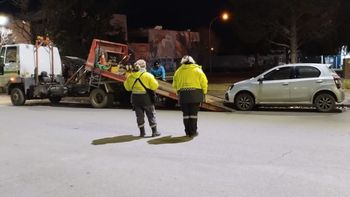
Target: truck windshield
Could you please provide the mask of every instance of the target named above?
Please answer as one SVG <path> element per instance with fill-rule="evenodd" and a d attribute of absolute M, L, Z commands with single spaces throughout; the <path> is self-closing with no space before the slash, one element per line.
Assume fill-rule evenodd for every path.
<path fill-rule="evenodd" d="M 5 59 L 5 63 L 12 63 L 16 62 L 17 58 L 17 47 L 13 46 L 15 47 L 7 47 L 6 57 Z"/>

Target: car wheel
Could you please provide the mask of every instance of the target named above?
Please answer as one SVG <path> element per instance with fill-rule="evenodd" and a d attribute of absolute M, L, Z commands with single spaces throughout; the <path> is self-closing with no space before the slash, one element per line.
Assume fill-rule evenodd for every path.
<path fill-rule="evenodd" d="M 53 97 L 49 97 L 49 99 L 52 105 L 53 104 L 59 104 L 62 98 L 59 96 L 55 96 Z"/>
<path fill-rule="evenodd" d="M 90 101 L 91 105 L 95 108 L 103 108 L 109 106 L 113 103 L 113 96 L 112 94 L 108 94 L 103 90 L 99 88 L 95 88 L 97 89 L 93 89 L 90 94 Z"/>
<path fill-rule="evenodd" d="M 11 101 L 13 105 L 18 106 L 24 105 L 25 101 L 25 99 L 23 91 L 19 88 L 15 88 L 11 90 Z"/>
<path fill-rule="evenodd" d="M 255 104 L 254 99 L 252 95 L 248 93 L 241 93 L 237 95 L 235 99 L 235 107 L 239 110 L 243 111 L 247 111 L 252 110 Z"/>
<path fill-rule="evenodd" d="M 320 112 L 329 112 L 335 109 L 335 105 L 336 106 L 334 97 L 329 94 L 325 93 L 318 95 L 315 99 L 314 106 L 315 104 L 316 109 Z"/>

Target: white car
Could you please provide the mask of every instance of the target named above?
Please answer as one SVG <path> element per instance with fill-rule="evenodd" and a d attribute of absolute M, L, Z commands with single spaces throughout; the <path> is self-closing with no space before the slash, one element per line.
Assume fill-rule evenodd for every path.
<path fill-rule="evenodd" d="M 307 104 L 315 106 L 318 111 L 323 112 L 328 112 L 334 110 L 336 106 L 336 102 L 342 102 L 345 97 L 340 78 L 331 68 L 329 64 L 297 63 L 299 64 L 289 64 L 277 66 L 261 74 L 257 77 L 235 83 L 229 87 L 225 94 L 225 102 L 232 103 L 239 110 L 247 111 L 252 109 L 256 105 L 305 105 Z"/>

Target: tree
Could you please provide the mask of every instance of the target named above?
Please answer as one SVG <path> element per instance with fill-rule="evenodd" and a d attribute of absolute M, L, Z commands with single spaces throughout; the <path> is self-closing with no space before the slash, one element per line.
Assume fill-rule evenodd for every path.
<path fill-rule="evenodd" d="M 349 37 L 350 31 L 350 14 L 349 16 L 350 1 L 346 0 L 341 0 L 341 5 L 339 11 L 338 13 L 337 11 L 337 19 L 336 17 L 337 25 L 336 29 L 334 32 L 334 37 L 336 37 L 337 45 L 338 47 L 347 46 L 350 48 L 350 35 Z"/>
<path fill-rule="evenodd" d="M 41 16 L 41 20 L 37 24 L 41 26 L 40 31 L 50 36 L 61 49 L 63 54 L 75 55 L 80 57 L 84 57 L 86 56 L 93 38 L 105 39 L 107 37 L 106 32 L 113 28 L 109 25 L 109 20 L 115 11 L 117 2 L 110 0 L 104 3 L 92 0 L 63 0 L 59 1 L 51 0 L 42 0 L 39 12 Z M 110 5 L 108 7 L 104 4 Z"/>
<path fill-rule="evenodd" d="M 335 20 L 336 14 L 340 7 L 340 0 L 331 1 L 325 0 L 282 0 L 278 1 L 272 0 L 266 0 L 262 1 L 258 0 L 236 0 L 234 5 L 236 5 L 236 15 L 237 25 L 243 40 L 259 43 L 263 40 L 268 43 L 281 48 L 288 49 L 290 52 L 290 60 L 293 64 L 298 61 L 298 51 L 306 43 L 316 39 L 323 38 L 332 32 L 335 27 Z"/>
<path fill-rule="evenodd" d="M 17 33 L 21 34 L 21 35 L 24 39 L 29 41 L 32 40 L 32 37 L 30 25 L 28 22 L 31 21 L 32 16 L 33 12 L 30 11 L 30 0 L 11 0 L 10 3 L 19 10 L 18 11 L 16 14 L 16 16 L 14 19 L 11 23 L 15 26 Z"/>
<path fill-rule="evenodd" d="M 41 35 L 49 36 L 60 49 L 62 54 L 71 55 L 82 57 L 86 56 L 90 47 L 91 42 L 93 38 L 106 39 L 113 41 L 125 42 L 125 32 L 122 32 L 122 28 L 110 25 L 110 20 L 117 11 L 120 4 L 126 0 L 121 0 L 117 1 L 113 0 L 98 1 L 92 0 L 62 0 L 58 1 L 54 0 L 11 0 L 13 4 L 18 10 L 17 17 L 22 20 L 29 21 L 31 25 L 31 32 L 34 41 L 36 36 Z M 111 34 L 107 32 L 114 32 Z"/>

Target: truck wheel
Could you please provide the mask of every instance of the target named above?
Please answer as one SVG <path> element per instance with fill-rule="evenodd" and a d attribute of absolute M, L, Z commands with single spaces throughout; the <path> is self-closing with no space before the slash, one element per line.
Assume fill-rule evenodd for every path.
<path fill-rule="evenodd" d="M 316 97 L 315 100 L 314 104 L 316 108 L 319 112 L 329 112 L 335 109 L 336 106 L 334 97 L 329 94 L 325 93 L 323 94 L 321 94 Z"/>
<path fill-rule="evenodd" d="M 59 104 L 62 98 L 58 96 L 54 96 L 56 97 L 49 97 L 49 99 L 52 105 L 53 104 Z"/>
<path fill-rule="evenodd" d="M 95 108 L 103 108 L 109 106 L 113 103 L 113 96 L 112 94 L 108 94 L 103 90 L 99 88 L 95 88 L 97 89 L 93 89 L 90 94 L 90 101 L 91 105 Z"/>
<path fill-rule="evenodd" d="M 13 105 L 18 106 L 24 105 L 25 101 L 25 99 L 23 91 L 19 88 L 15 88 L 11 90 L 11 101 Z"/>

